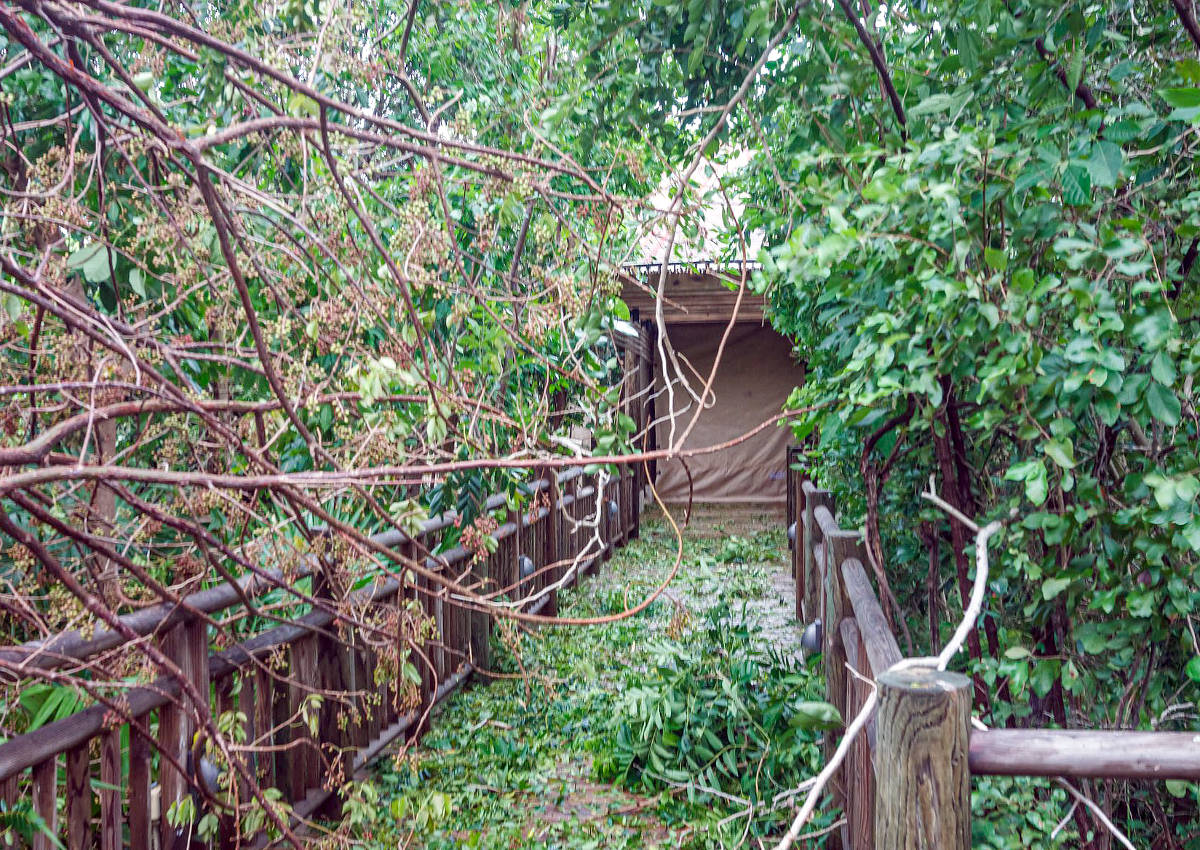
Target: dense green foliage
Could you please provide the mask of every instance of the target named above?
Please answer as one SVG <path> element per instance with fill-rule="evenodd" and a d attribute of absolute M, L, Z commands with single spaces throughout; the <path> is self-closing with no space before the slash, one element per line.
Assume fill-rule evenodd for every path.
<path fill-rule="evenodd" d="M 660 600 L 636 617 L 586 629 L 550 628 L 522 637 L 514 649 L 506 640 L 497 644 L 503 672 L 522 675 L 470 689 L 454 699 L 421 746 L 395 764 L 382 768 L 374 783 L 382 801 L 363 825 L 383 847 L 414 828 L 412 820 L 396 814 L 431 809 L 435 794 L 449 813 L 415 829 L 414 846 L 559 846 L 565 848 L 675 846 L 710 848 L 737 846 L 747 826 L 739 799 L 765 801 L 811 774 L 820 757 L 814 733 L 798 731 L 787 719 L 819 708 L 810 701 L 823 688 L 819 677 L 792 663 L 767 659 L 759 622 L 739 606 L 768 594 L 782 535 L 776 531 L 750 538 L 760 554 L 745 564 L 723 566 L 719 540 L 687 541 L 671 600 Z M 600 574 L 562 597 L 564 615 L 613 615 L 624 609 L 627 598 L 647 593 L 675 563 L 675 537 L 661 520 L 644 523 L 642 535 L 603 566 Z M 696 763 L 675 735 L 696 737 L 700 747 L 711 734 L 726 736 L 721 748 L 736 769 Z M 653 749 L 674 766 L 660 774 L 633 752 Z M 671 724 L 672 699 L 690 697 L 691 704 L 675 715 L 687 718 L 685 727 Z M 754 817 L 756 833 L 776 823 L 784 810 Z M 727 688 L 725 699 L 697 701 L 705 687 Z M 683 681 L 678 673 L 702 673 L 706 680 Z"/>
<path fill-rule="evenodd" d="M 688 642 L 671 641 L 650 649 L 652 672 L 644 683 L 626 690 L 621 700 L 622 723 L 616 737 L 616 766 L 624 780 L 651 789 L 696 783 L 709 788 L 726 788 L 755 803 L 766 801 L 801 784 L 817 757 L 812 729 L 841 727 L 841 719 L 834 708 L 822 702 L 797 700 L 795 694 L 814 691 L 811 674 L 796 663 L 771 651 L 744 617 L 733 614 L 728 600 L 709 608 L 700 621 L 687 625 Z"/>
<path fill-rule="evenodd" d="M 371 784 L 357 788 L 346 810 L 360 836 L 371 835 L 371 847 L 390 847 L 407 838 L 411 847 L 506 846 L 516 848 L 555 846 L 567 850 L 616 847 L 734 848 L 777 831 L 797 800 L 787 793 L 819 769 L 821 757 L 815 728 L 823 718 L 821 676 L 794 662 L 770 657 L 761 611 L 778 603 L 770 584 L 784 550 L 779 530 L 742 537 L 759 553 L 734 566 L 723 563 L 721 539 L 688 539 L 671 596 L 636 617 L 588 629 L 549 628 L 521 638 L 518 657 L 502 642 L 506 672 L 526 671 L 528 679 L 503 679 L 455 695 L 421 746 L 377 770 Z M 1076 836 L 1072 826 L 1050 835 L 1069 807 L 1064 791 L 1043 794 L 1037 781 L 987 778 L 975 782 L 972 800 L 975 846 L 1007 850 L 1028 847 L 1069 847 Z M 606 563 L 599 575 L 563 595 L 563 610 L 573 615 L 620 612 L 627 595 L 646 592 L 666 574 L 675 560 L 675 539 L 661 519 L 644 523 L 643 536 Z M 724 750 L 743 770 L 698 764 L 683 739 L 727 734 Z M 656 776 L 649 759 L 631 759 L 632 749 L 657 749 L 666 771 Z M 838 810 L 825 806 L 812 826 L 817 831 L 837 821 Z M 712 686 L 726 693 L 712 706 L 695 698 Z M 670 701 L 687 700 L 681 724 L 669 717 Z M 749 824 L 745 814 L 752 800 L 759 805 Z M 683 669 L 696 675 L 691 682 L 676 674 Z M 779 809 L 770 809 L 777 794 L 784 795 Z M 825 846 L 823 837 L 804 846 Z"/>
<path fill-rule="evenodd" d="M 931 476 L 945 500 L 978 520 L 1013 517 L 996 540 L 985 615 L 961 665 L 978 679 L 976 711 L 990 724 L 1195 729 L 1200 649 L 1192 618 L 1200 600 L 1200 422 L 1196 402 L 1200 186 L 1195 177 L 1200 100 L 1200 32 L 1189 0 L 1096 4 L 1026 0 L 872 4 L 719 0 L 323 4 L 274 3 L 9 4 L 0 9 L 3 97 L 0 458 L 6 600 L 1 623 L 11 643 L 96 621 L 98 610 L 119 614 L 243 572 L 252 561 L 291 569 L 315 552 L 336 556 L 335 585 L 346 591 L 384 570 L 364 535 L 457 506 L 467 534 L 484 493 L 501 488 L 521 503 L 524 473 L 484 469 L 496 456 L 540 460 L 575 451 L 569 426 L 587 425 L 604 451 L 630 447 L 632 421 L 616 413 L 614 320 L 627 318 L 611 267 L 635 243 L 640 200 L 714 128 L 709 160 L 746 163 L 721 186 L 746 200 L 740 227 L 766 236 L 757 287 L 809 374 L 791 404 L 819 408 L 794 424 L 814 477 L 837 492 L 845 526 L 863 525 L 874 569 L 896 592 L 888 613 L 919 651 L 939 646 L 960 613 L 973 568 L 967 531 L 917 496 Z M 670 643 L 627 701 L 621 748 L 607 767 L 647 786 L 683 775 L 720 785 L 769 759 L 783 785 L 802 770 L 810 733 L 795 734 L 789 688 L 806 674 L 742 652 L 745 641 L 718 616 L 702 629 L 712 656 Z M 1138 836 L 1168 847 L 1200 847 L 1195 787 L 1114 784 L 1094 795 Z M 102 661 L 73 684 L 6 690 L 0 735 L 20 734 L 74 709 L 92 680 L 130 685 L 156 671 L 136 655 Z M 976 838 L 999 847 L 1043 839 L 1049 822 L 996 815 Z M 276 612 L 309 610 L 311 585 L 300 581 L 263 601 Z M 433 830 L 447 804 L 425 793 L 402 804 Z M 498 757 L 524 759 L 526 745 L 486 733 Z M 754 559 L 754 546 L 729 540 L 717 557 L 730 563 Z M 990 811 L 1009 786 L 979 784 L 976 805 Z M 220 637 L 240 637 L 272 621 L 251 614 Z M 582 723 L 591 703 L 572 707 L 563 723 Z M 722 240 L 736 256 L 732 219 Z"/>
<path fill-rule="evenodd" d="M 957 618 L 970 572 L 970 535 L 916 495 L 931 475 L 947 501 L 980 520 L 1016 515 L 997 542 L 984 621 L 966 663 L 987 699 L 976 707 L 990 724 L 1193 729 L 1200 654 L 1192 622 L 1200 592 L 1194 577 L 1200 551 L 1200 464 L 1194 380 L 1200 365 L 1198 337 L 1196 123 L 1200 118 L 1200 38 L 1189 3 L 973 2 L 806 5 L 722 137 L 727 149 L 755 152 L 736 183 L 748 200 L 744 225 L 766 232 L 765 268 L 754 284 L 770 296 L 774 325 L 794 338 L 809 377 L 791 403 L 823 408 L 796 425 L 797 439 L 812 438 L 809 469 L 839 496 L 847 524 L 864 523 L 871 552 L 889 578 L 917 644 L 938 647 Z M 661 103 L 664 132 L 681 127 L 679 103 L 701 91 L 730 91 L 728 64 L 791 9 L 786 4 L 664 1 L 606 10 L 605 31 L 633 33 L 644 56 L 659 58 L 640 93 Z M 1102 803 L 1161 846 L 1197 845 L 1195 790 L 1174 786 L 1101 790 Z"/>

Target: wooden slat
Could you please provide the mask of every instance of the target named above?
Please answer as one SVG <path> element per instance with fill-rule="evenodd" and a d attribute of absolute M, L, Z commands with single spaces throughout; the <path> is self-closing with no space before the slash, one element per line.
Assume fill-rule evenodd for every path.
<path fill-rule="evenodd" d="M 152 746 L 150 741 L 135 729 L 134 725 L 149 730 L 151 718 L 148 713 L 136 717 L 137 724 L 131 725 L 128 788 L 128 817 L 130 833 L 130 847 L 134 850 L 151 850 L 151 778 Z"/>
<path fill-rule="evenodd" d="M 829 491 L 816 489 L 810 482 L 803 482 L 804 493 L 803 550 L 805 583 L 805 596 L 803 602 L 803 620 L 809 622 L 823 616 L 823 608 L 822 599 L 824 578 L 821 572 L 824 567 L 823 540 L 815 515 L 818 506 L 833 507 L 833 497 Z"/>
<path fill-rule="evenodd" d="M 842 619 L 850 613 L 850 606 L 843 587 L 840 565 L 849 558 L 859 556 L 861 544 L 857 533 L 838 531 L 825 533 L 824 600 L 823 621 L 825 625 L 824 669 L 831 702 L 837 705 L 844 699 L 846 673 L 844 668 L 845 654 L 838 627 Z"/>
<path fill-rule="evenodd" d="M 91 829 L 92 797 L 89 745 L 85 744 L 66 752 L 66 799 L 67 845 L 68 850 L 88 850 L 92 845 L 94 837 Z"/>
<path fill-rule="evenodd" d="M 11 810 L 13 806 L 17 801 L 19 781 L 17 776 L 14 775 L 0 781 L 0 800 L 7 804 L 7 809 Z"/>
<path fill-rule="evenodd" d="M 289 789 L 291 800 L 301 799 L 307 791 L 318 783 L 319 765 L 316 748 L 305 715 L 310 713 L 311 705 L 309 701 L 313 686 L 317 681 L 317 645 L 315 636 L 310 636 L 294 642 L 291 647 L 288 690 L 289 716 L 297 718 L 291 724 L 291 742 L 301 742 L 292 748 L 289 755 Z"/>
<path fill-rule="evenodd" d="M 160 759 L 159 780 L 161 814 L 159 828 L 161 847 L 172 847 L 176 836 L 176 828 L 171 826 L 168 815 L 173 805 L 188 793 L 188 777 L 181 772 L 187 766 L 192 730 L 187 710 L 171 701 L 161 709 L 159 717 L 158 745 L 165 757 Z M 161 641 L 162 651 L 178 666 L 183 677 L 200 687 L 200 674 L 204 674 L 203 693 L 207 693 L 207 638 L 194 622 L 184 621 L 170 628 Z M 204 671 L 197 669 L 198 653 L 192 643 L 197 640 L 203 640 Z M 182 702 L 187 699 L 181 693 L 178 699 Z"/>
<path fill-rule="evenodd" d="M 121 808 L 122 762 L 121 734 L 120 729 L 112 729 L 101 738 L 100 749 L 100 786 L 99 790 L 100 810 L 100 850 L 118 850 L 122 845 L 122 834 L 123 820 Z"/>
<path fill-rule="evenodd" d="M 558 485 L 555 481 L 547 489 L 548 507 L 546 516 L 538 522 L 542 525 L 544 564 L 549 565 L 557 564 L 560 557 L 559 550 L 559 528 L 560 518 Z M 558 607 L 557 590 L 549 595 L 549 601 L 544 611 L 549 616 L 557 615 Z M 551 583 L 557 582 L 563 573 L 562 566 L 555 566 L 548 572 L 547 577 Z"/>
<path fill-rule="evenodd" d="M 1084 777 L 1138 780 L 1200 780 L 1200 735 L 1192 732 L 1151 732 L 1137 731 L 997 729 L 987 731 L 971 730 L 969 746 L 969 765 L 972 773 L 978 775 L 1011 775 Z"/>
<path fill-rule="evenodd" d="M 33 767 L 32 773 L 33 785 L 33 801 L 34 811 L 41 816 L 47 828 L 52 835 L 57 835 L 58 829 L 57 806 L 58 795 L 57 790 L 57 757 L 51 757 Z M 33 839 L 33 850 L 52 850 L 53 844 L 49 835 L 38 832 Z"/>
<path fill-rule="evenodd" d="M 869 668 L 866 673 L 870 678 L 874 678 L 902 659 L 902 655 L 896 640 L 887 625 L 886 619 L 861 562 L 852 558 L 842 563 L 842 573 L 845 591 L 864 644 Z"/>
<path fill-rule="evenodd" d="M 737 291 L 729 288 L 725 283 L 730 280 L 737 282 L 738 275 L 727 275 L 720 272 L 698 273 L 670 270 L 663 285 L 663 312 L 665 321 L 671 324 L 730 321 L 737 307 L 737 321 L 761 323 L 764 315 L 765 297 L 745 291 L 739 304 Z M 647 281 L 638 281 L 630 277 L 625 279 L 622 288 L 622 298 L 631 308 L 647 316 L 655 316 L 658 291 L 658 271 L 652 271 Z"/>
<path fill-rule="evenodd" d="M 256 754 L 257 778 L 264 787 L 275 787 L 276 765 L 276 754 L 269 749 L 274 742 L 273 723 L 273 689 L 270 672 L 260 667 L 252 672 L 254 692 L 252 722 L 254 729 L 254 737 L 250 739 L 265 749 Z"/>
<path fill-rule="evenodd" d="M 870 741 L 861 733 L 852 743 L 845 763 L 844 782 L 847 797 L 846 812 L 848 824 L 849 850 L 874 850 L 875 780 Z M 852 618 L 842 619 L 840 629 L 848 664 L 861 674 L 865 655 L 858 626 Z M 871 690 L 871 685 L 855 676 L 849 676 L 846 681 L 847 723 L 859 713 Z"/>

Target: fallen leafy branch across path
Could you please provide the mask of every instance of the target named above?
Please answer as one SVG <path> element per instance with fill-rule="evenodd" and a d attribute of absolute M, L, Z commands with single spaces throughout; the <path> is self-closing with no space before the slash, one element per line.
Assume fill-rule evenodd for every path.
<path fill-rule="evenodd" d="M 810 700 L 823 683 L 793 660 L 771 659 L 771 654 L 796 656 L 800 630 L 790 615 L 791 590 L 780 562 L 786 547 L 777 516 L 734 508 L 702 509 L 685 531 L 683 565 L 665 596 L 637 617 L 588 629 L 546 628 L 522 635 L 497 655 L 506 657 L 513 676 L 471 688 L 451 699 L 422 744 L 380 768 L 359 798 L 380 797 L 377 806 L 346 809 L 376 835 L 373 846 L 446 847 L 471 846 L 609 848 L 673 847 L 714 848 L 739 846 L 749 829 L 764 835 L 788 808 L 746 822 L 744 792 L 733 787 L 705 788 L 703 782 L 657 783 L 651 788 L 621 778 L 618 740 L 630 709 L 623 694 L 658 687 L 658 663 L 687 649 L 733 663 L 750 650 L 766 670 L 788 669 L 795 678 L 789 698 L 794 705 Z M 560 610 L 573 616 L 599 616 L 643 595 L 671 568 L 677 546 L 669 525 L 647 513 L 639 539 L 618 552 L 597 576 L 560 596 Z M 798 773 L 815 771 L 819 755 L 815 732 L 800 734 Z M 705 626 L 708 616 L 720 616 L 729 641 L 716 640 Z M 837 818 L 833 812 L 820 812 L 816 823 L 827 826 Z M 422 813 L 402 826 L 396 826 L 397 813 Z M 773 777 L 758 777 L 768 801 Z"/>

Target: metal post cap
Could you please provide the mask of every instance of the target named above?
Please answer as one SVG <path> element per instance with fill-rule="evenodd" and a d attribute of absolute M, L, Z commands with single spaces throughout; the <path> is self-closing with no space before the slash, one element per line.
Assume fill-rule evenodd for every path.
<path fill-rule="evenodd" d="M 821 652 L 823 647 L 823 628 L 821 619 L 817 619 L 808 625 L 804 630 L 801 637 L 801 646 L 806 652 L 813 653 Z"/>

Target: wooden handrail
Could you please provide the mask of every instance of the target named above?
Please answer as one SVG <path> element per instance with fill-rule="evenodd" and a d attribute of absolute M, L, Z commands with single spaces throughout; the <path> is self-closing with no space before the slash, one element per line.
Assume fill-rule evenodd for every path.
<path fill-rule="evenodd" d="M 833 789 L 847 816 L 842 845 L 853 850 L 871 850 L 877 837 L 885 847 L 933 841 L 929 846 L 969 847 L 969 808 L 964 787 L 947 780 L 945 796 L 955 805 L 940 805 L 943 832 L 933 838 L 931 821 L 919 817 L 903 795 L 935 768 L 951 779 L 966 754 L 966 767 L 971 775 L 1009 775 L 1119 779 L 1200 781 L 1200 733 L 1109 730 L 1000 729 L 984 731 L 969 729 L 968 713 L 960 710 L 953 723 L 958 744 L 942 751 L 914 738 L 922 724 L 893 723 L 889 736 L 877 735 L 876 718 L 866 722 L 866 741 L 875 758 L 866 758 L 856 741 Z M 881 700 L 894 714 L 905 687 L 919 696 L 926 687 L 921 676 L 958 678 L 954 691 L 969 705 L 969 680 L 956 673 L 937 673 L 926 667 L 894 668 L 903 657 L 860 557 L 855 555 L 854 534 L 837 526 L 832 494 L 817 487 L 789 464 L 789 522 L 797 523 L 791 567 L 797 582 L 797 612 L 804 608 L 809 619 L 833 615 L 839 622 L 824 623 L 824 650 L 826 657 L 827 697 L 848 719 L 860 710 L 866 696 L 844 677 L 836 675 L 843 659 L 861 675 L 876 678 Z"/>
<path fill-rule="evenodd" d="M 310 814 L 331 795 L 323 788 L 331 770 L 348 777 L 382 752 L 398 735 L 421 736 L 428 722 L 430 707 L 488 663 L 493 614 L 451 594 L 428 573 L 377 577 L 342 600 L 371 612 L 363 622 L 397 623 L 412 615 L 424 622 L 416 638 L 386 625 L 363 637 L 338 617 L 334 588 L 323 580 L 317 555 L 305 555 L 293 566 L 251 558 L 247 549 L 233 549 L 231 559 L 246 576 L 121 616 L 122 631 L 101 628 L 86 637 L 74 630 L 18 646 L 0 647 L 7 680 L 81 662 L 129 643 L 124 634 L 152 640 L 180 671 L 143 685 L 105 682 L 93 706 L 0 744 L 0 803 L 11 806 L 24 797 L 47 825 L 47 848 L 55 835 L 65 835 L 65 846 L 151 846 L 154 831 L 161 846 L 174 846 L 182 835 L 163 815 L 189 792 L 195 718 L 183 695 L 184 683 L 209 699 L 213 715 L 238 712 L 247 740 L 257 742 L 248 764 L 265 786 L 274 786 L 297 814 Z M 524 513 L 509 512 L 494 533 L 496 549 L 483 554 L 458 545 L 434 555 L 436 537 L 458 519 L 453 510 L 425 521 L 413 536 L 395 529 L 371 536 L 375 544 L 392 550 L 403 563 L 423 562 L 429 570 L 461 573 L 485 593 L 530 592 L 524 611 L 554 616 L 559 587 L 571 585 L 639 533 L 644 468 L 624 465 L 603 496 L 618 508 L 610 512 L 582 465 L 558 473 L 533 465 L 524 492 L 547 494 L 546 503 Z M 221 652 L 212 652 L 208 627 L 213 616 L 238 604 L 253 612 L 252 599 L 312 575 L 312 591 L 290 590 L 298 606 L 313 606 L 306 614 L 278 610 L 262 615 L 272 626 Z M 653 374 L 645 360 L 627 358 L 621 405 L 637 424 L 652 421 L 648 388 Z M 309 693 L 342 695 L 307 707 L 311 714 L 301 722 Z M 504 509 L 507 497 L 496 494 L 485 501 L 483 511 Z M 100 779 L 98 820 L 88 788 Z M 399 674 L 411 664 L 417 668 L 419 684 Z M 158 824 L 151 823 L 151 799 L 160 799 Z M 521 556 L 531 557 L 540 568 L 529 575 Z M 233 821 L 221 818 L 222 847 Z M 580 568 L 569 573 L 563 565 L 575 560 Z"/>
<path fill-rule="evenodd" d="M 1055 776 L 1155 780 L 1172 779 L 1194 781 L 1200 780 L 1200 734 L 1189 732 L 1106 730 L 997 729 L 971 731 L 968 762 L 973 775 Z"/>
<path fill-rule="evenodd" d="M 903 658 L 895 637 L 887 626 L 886 618 L 870 584 L 862 564 L 856 559 L 847 559 L 841 566 L 844 586 L 850 601 L 856 623 L 866 654 L 872 676 L 878 676 Z"/>
<path fill-rule="evenodd" d="M 245 598 L 253 598 L 285 585 L 282 570 L 268 570 L 261 574 L 246 574 L 234 584 L 227 583 L 192 593 L 182 598 L 181 605 L 161 603 L 121 616 L 120 622 L 140 637 L 171 627 L 194 613 L 215 614 L 238 604 Z M 14 647 L 0 647 L 0 663 L 46 671 L 57 669 L 71 662 L 83 661 L 97 654 L 117 648 L 128 641 L 121 633 L 100 625 L 87 637 L 77 630 L 63 631 L 49 638 L 32 641 Z M 370 539 L 378 545 L 394 548 L 422 540 L 451 526 L 457 517 L 456 511 L 448 511 L 423 522 L 415 538 L 395 529 L 372 535 Z M 311 576 L 316 568 L 313 558 L 308 557 L 300 568 L 288 575 L 288 582 Z M 506 496 L 497 493 L 484 502 L 483 510 L 489 512 L 503 507 L 507 502 Z M 556 476 L 559 484 L 574 480 L 584 473 L 576 466 Z M 437 556 L 451 564 L 459 562 L 472 553 L 465 550 Z M 535 493 L 550 486 L 547 480 L 539 479 L 529 485 Z M 586 488 L 578 497 L 590 495 L 592 490 Z M 563 500 L 567 505 L 577 497 L 569 496 Z M 505 536 L 516 529 L 509 528 Z"/>

